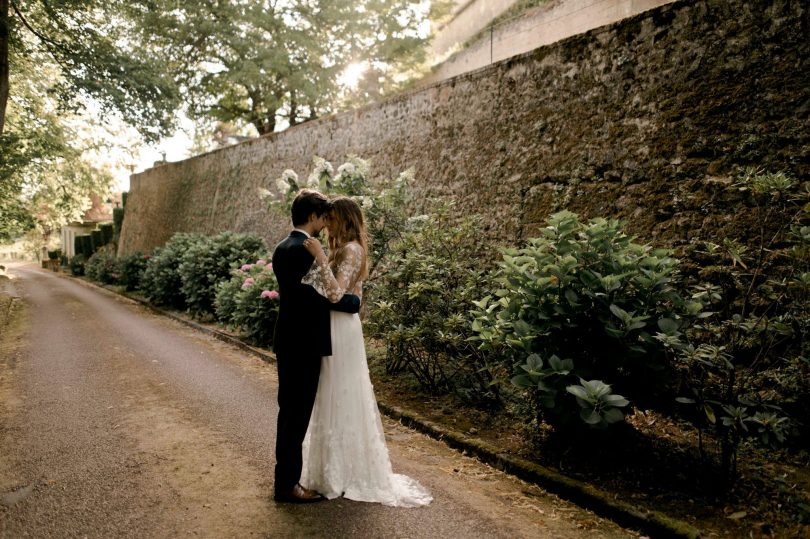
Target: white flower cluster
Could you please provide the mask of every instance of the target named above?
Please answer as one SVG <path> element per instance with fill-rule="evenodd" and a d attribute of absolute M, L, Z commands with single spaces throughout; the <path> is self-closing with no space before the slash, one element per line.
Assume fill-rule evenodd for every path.
<path fill-rule="evenodd" d="M 363 209 L 370 209 L 374 207 L 374 202 L 372 198 L 368 196 L 355 196 L 354 198 L 356 202 L 357 202 L 361 205 Z"/>
<path fill-rule="evenodd" d="M 282 173 L 281 177 L 276 180 L 276 186 L 279 191 L 282 195 L 286 195 L 293 187 L 297 188 L 298 180 L 298 175 L 294 171 L 290 169 L 285 169 Z"/>
<path fill-rule="evenodd" d="M 314 189 L 320 188 L 322 179 L 330 180 L 333 173 L 333 167 L 331 163 L 320 157 L 316 156 L 313 159 L 314 167 L 312 172 L 308 178 L 307 186 Z"/>

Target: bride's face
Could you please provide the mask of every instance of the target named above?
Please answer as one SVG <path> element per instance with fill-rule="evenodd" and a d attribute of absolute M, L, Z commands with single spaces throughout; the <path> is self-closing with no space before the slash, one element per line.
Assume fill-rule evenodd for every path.
<path fill-rule="evenodd" d="M 330 233 L 337 229 L 335 227 L 337 223 L 335 218 L 332 214 L 325 216 L 325 226 Z"/>

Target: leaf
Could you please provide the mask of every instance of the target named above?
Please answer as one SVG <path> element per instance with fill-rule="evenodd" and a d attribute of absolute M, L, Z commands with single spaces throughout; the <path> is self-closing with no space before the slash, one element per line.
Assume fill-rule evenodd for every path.
<path fill-rule="evenodd" d="M 540 355 L 536 354 L 530 354 L 527 359 L 527 365 L 531 370 L 538 371 L 543 368 L 543 361 Z"/>
<path fill-rule="evenodd" d="M 603 400 L 608 404 L 615 407 L 623 407 L 628 405 L 629 401 L 624 397 L 620 395 L 615 394 L 611 394 L 605 396 Z"/>
<path fill-rule="evenodd" d="M 624 415 L 618 408 L 613 408 L 606 411 L 604 415 L 604 420 L 610 424 L 618 422 L 624 420 Z"/>
<path fill-rule="evenodd" d="M 712 424 L 716 424 L 716 417 L 713 409 L 708 404 L 704 404 L 704 412 L 706 416 L 708 421 Z"/>
<path fill-rule="evenodd" d="M 679 323 L 671 318 L 663 318 L 659 320 L 657 324 L 661 331 L 667 334 L 675 333 L 679 328 Z"/>
<path fill-rule="evenodd" d="M 679 397 L 675 399 L 677 403 L 678 402 L 684 404 L 694 404 L 696 401 L 693 399 L 685 397 Z"/>
<path fill-rule="evenodd" d="M 524 388 L 534 386 L 534 384 L 531 379 L 531 378 L 525 375 L 517 375 L 512 377 L 510 381 L 515 386 L 520 388 Z"/>
<path fill-rule="evenodd" d="M 609 308 L 612 313 L 617 317 L 623 321 L 624 321 L 630 318 L 629 314 L 625 311 L 616 305 L 612 303 Z"/>
<path fill-rule="evenodd" d="M 571 394 L 586 401 L 590 399 L 587 391 L 584 387 L 576 385 L 571 385 L 566 387 L 566 391 Z"/>
<path fill-rule="evenodd" d="M 739 520 L 747 516 L 747 512 L 745 511 L 737 511 L 726 517 L 733 520 Z"/>
<path fill-rule="evenodd" d="M 602 417 L 594 410 L 583 409 L 580 413 L 580 416 L 584 422 L 590 425 L 596 425 L 602 422 Z"/>

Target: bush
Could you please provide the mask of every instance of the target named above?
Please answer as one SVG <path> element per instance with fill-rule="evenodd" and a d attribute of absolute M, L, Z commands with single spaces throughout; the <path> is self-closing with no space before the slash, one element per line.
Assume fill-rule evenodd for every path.
<path fill-rule="evenodd" d="M 638 244 L 622 232 L 618 221 L 598 218 L 582 224 L 576 214 L 564 210 L 550 217 L 542 237 L 529 240 L 526 248 L 505 250 L 497 280 L 501 288 L 477 303 L 477 315 L 473 328 L 485 348 L 502 355 L 515 374 L 512 380 L 516 386 L 528 388 L 541 416 L 555 425 L 568 424 L 582 409 L 572 396 L 581 397 L 581 391 L 568 388 L 589 381 L 608 381 L 643 407 L 668 408 L 674 400 L 676 379 L 672 353 L 656 336 L 679 335 L 701 315 L 704 303 L 682 296 L 677 270 L 679 262 L 669 251 Z M 606 401 L 625 402 L 621 396 L 602 392 Z M 615 411 L 608 418 L 617 419 Z"/>
<path fill-rule="evenodd" d="M 87 277 L 96 281 L 106 284 L 115 284 L 118 279 L 118 266 L 115 254 L 109 247 L 104 247 L 92 255 L 85 265 L 85 273 Z"/>
<path fill-rule="evenodd" d="M 702 241 L 702 256 L 707 264 L 702 271 L 703 276 L 721 284 L 715 293 L 718 315 L 693 331 L 692 340 L 700 342 L 697 346 L 676 341 L 669 343 L 677 353 L 684 391 L 678 401 L 687 405 L 700 435 L 703 429 L 712 429 L 720 441 L 721 471 L 729 486 L 735 478 L 738 446 L 744 441 L 755 441 L 768 446 L 781 444 L 792 431 L 805 446 L 810 432 L 807 419 L 810 408 L 810 301 L 810 226 L 806 225 L 810 208 L 810 183 L 801 184 L 786 174 L 747 169 L 730 188 L 747 194 L 753 205 L 751 215 L 756 225 L 747 231 L 753 250 L 732 238 L 725 238 L 722 245 Z"/>
<path fill-rule="evenodd" d="M 196 317 L 214 313 L 214 303 L 216 295 L 216 285 L 221 281 L 229 279 L 231 270 L 250 260 L 256 260 L 260 253 L 266 252 L 267 248 L 263 240 L 255 236 L 224 232 L 218 235 L 191 244 L 183 255 L 179 268 L 182 292 L 189 312 Z"/>
<path fill-rule="evenodd" d="M 265 260 L 260 260 L 253 264 L 243 265 L 241 269 L 235 271 L 231 281 L 236 281 L 240 287 L 235 296 L 235 308 L 231 317 L 233 325 L 241 330 L 255 344 L 265 346 L 272 345 L 273 334 L 278 314 L 279 305 L 278 284 L 272 269 L 272 264 L 267 264 Z"/>
<path fill-rule="evenodd" d="M 82 254 L 76 254 L 70 259 L 69 266 L 71 273 L 76 276 L 84 276 L 85 272 L 86 257 Z"/>
<path fill-rule="evenodd" d="M 151 258 L 147 261 L 147 265 L 141 280 L 141 289 L 148 300 L 155 304 L 180 309 L 186 309 L 185 299 L 181 291 L 182 281 L 180 276 L 179 269 L 184 253 L 194 244 L 204 241 L 205 237 L 199 234 L 177 233 L 161 248 L 156 249 Z"/>
<path fill-rule="evenodd" d="M 485 355 L 470 342 L 473 301 L 487 291 L 486 270 L 494 261 L 493 253 L 481 242 L 474 240 L 481 225 L 478 218 L 468 217 L 455 226 L 451 218 L 452 207 L 439 207 L 431 218 L 421 217 L 412 219 L 408 230 L 394 246 L 381 277 L 373 283 L 368 294 L 370 306 L 369 321 L 366 327 L 369 335 L 384 340 L 387 346 L 386 367 L 389 374 L 404 370 L 410 371 L 424 388 L 433 393 L 454 391 L 475 401 L 497 400 L 497 388 L 493 386 L 494 372 Z"/>
<path fill-rule="evenodd" d="M 149 257 L 140 252 L 137 252 L 119 257 L 117 265 L 119 277 L 118 282 L 125 287 L 127 291 L 133 291 L 139 289 L 144 272 L 146 268 Z"/>

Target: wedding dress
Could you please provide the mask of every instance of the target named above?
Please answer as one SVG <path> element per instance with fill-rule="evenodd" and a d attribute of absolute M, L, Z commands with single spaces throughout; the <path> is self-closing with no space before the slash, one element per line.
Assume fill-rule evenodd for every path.
<path fill-rule="evenodd" d="M 376 502 L 391 506 L 412 507 L 427 505 L 432 501 L 432 496 L 422 485 L 407 476 L 393 473 L 385 440 L 381 420 L 369 375 L 360 315 L 331 311 L 332 356 L 322 358 L 320 375 L 316 398 L 303 448 L 303 467 L 301 484 L 322 494 L 329 500 L 341 496 L 357 501 Z M 344 256 L 337 266 L 336 276 L 328 265 L 320 265 L 316 262 L 302 281 L 313 286 L 320 294 L 335 302 L 346 293 L 362 295 L 362 283 L 357 280 L 365 254 L 359 243 L 351 242 L 344 247 Z"/>

